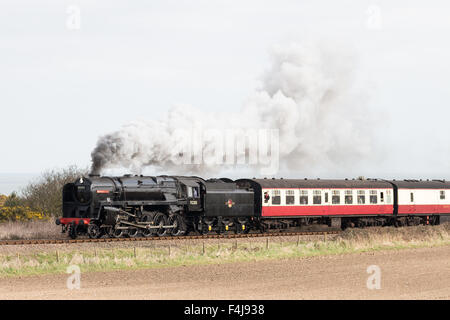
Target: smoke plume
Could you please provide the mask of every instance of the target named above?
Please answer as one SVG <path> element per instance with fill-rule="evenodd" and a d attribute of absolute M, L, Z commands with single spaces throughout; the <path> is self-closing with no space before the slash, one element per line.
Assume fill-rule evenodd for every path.
<path fill-rule="evenodd" d="M 150 167 L 167 172 L 171 171 L 177 174 L 218 174 L 231 167 L 220 164 L 198 162 L 194 164 L 180 164 L 176 159 L 182 156 L 176 146 L 180 139 L 177 130 L 181 128 L 200 132 L 210 128 L 221 130 L 238 129 L 279 129 L 279 155 L 280 169 L 295 171 L 306 171 L 310 168 L 325 167 L 331 168 L 347 166 L 359 160 L 370 152 L 371 144 L 367 111 L 364 107 L 364 92 L 355 85 L 355 61 L 354 56 L 334 48 L 329 48 L 315 44 L 292 44 L 274 47 L 271 53 L 271 65 L 261 78 L 262 85 L 247 97 L 240 111 L 235 113 L 221 113 L 207 112 L 188 106 L 177 106 L 170 109 L 165 118 L 158 120 L 139 120 L 125 125 L 119 130 L 101 137 L 92 153 L 92 172 L 97 174 L 106 169 L 115 168 L 123 168 L 134 173 L 140 173 L 146 168 Z M 209 140 L 205 138 L 199 146 L 205 158 L 211 156 Z M 246 155 L 238 154 L 238 158 Z"/>

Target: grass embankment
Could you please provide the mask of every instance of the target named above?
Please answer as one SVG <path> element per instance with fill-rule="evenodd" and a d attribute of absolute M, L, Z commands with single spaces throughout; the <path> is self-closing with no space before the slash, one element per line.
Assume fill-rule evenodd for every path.
<path fill-rule="evenodd" d="M 61 227 L 56 226 L 54 219 L 49 219 L 45 220 L 16 221 L 0 222 L 0 240 L 7 240 L 30 239 L 53 239 L 61 237 Z"/>
<path fill-rule="evenodd" d="M 24 254 L 19 255 L 15 254 L 0 255 L 0 276 L 29 275 L 35 274 L 64 273 L 69 265 L 78 265 L 83 272 L 96 271 L 127 270 L 131 269 L 226 263 L 241 261 L 256 261 L 270 259 L 282 259 L 353 253 L 372 251 L 411 248 L 441 246 L 450 245 L 450 224 L 432 227 L 428 226 L 397 228 L 375 228 L 347 230 L 333 240 L 303 241 L 292 240 L 284 241 L 278 241 L 261 239 L 256 242 L 234 242 L 208 244 L 167 246 L 151 248 L 141 247 L 137 248 L 97 249 L 92 248 L 79 251 L 59 251 Z"/>

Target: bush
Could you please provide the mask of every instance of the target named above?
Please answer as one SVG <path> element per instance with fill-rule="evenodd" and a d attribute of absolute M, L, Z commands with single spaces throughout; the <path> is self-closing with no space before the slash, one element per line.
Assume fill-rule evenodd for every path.
<path fill-rule="evenodd" d="M 62 189 L 65 184 L 73 182 L 78 178 L 82 176 L 86 176 L 88 173 L 88 169 L 81 169 L 75 166 L 71 166 L 67 168 L 57 171 L 53 170 L 45 172 L 36 181 L 31 183 L 22 191 L 23 197 L 23 204 L 27 207 L 36 212 L 40 212 L 47 217 L 60 215 L 62 210 Z"/>
<path fill-rule="evenodd" d="M 43 214 L 39 212 L 33 210 L 29 207 L 24 204 L 24 200 L 19 197 L 14 192 L 9 196 L 0 195 L 0 221 L 20 221 L 37 220 L 41 220 L 45 218 Z"/>
<path fill-rule="evenodd" d="M 12 207 L 4 206 L 0 208 L 0 221 L 19 221 L 38 220 L 42 220 L 47 218 L 42 213 L 34 211 L 30 208 L 25 206 L 16 206 Z"/>
<path fill-rule="evenodd" d="M 3 206 L 8 207 L 14 207 L 18 206 L 23 205 L 24 201 L 14 192 L 9 196 L 6 196 Z"/>
<path fill-rule="evenodd" d="M 7 196 L 5 195 L 0 194 L 0 206 L 1 208 L 4 204 L 7 198 Z"/>

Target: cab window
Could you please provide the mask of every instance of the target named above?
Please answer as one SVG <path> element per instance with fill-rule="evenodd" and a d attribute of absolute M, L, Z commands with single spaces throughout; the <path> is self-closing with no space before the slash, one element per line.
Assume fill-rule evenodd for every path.
<path fill-rule="evenodd" d="M 198 198 L 199 196 L 199 188 L 197 187 L 190 187 L 186 188 L 188 189 L 188 197 L 191 198 Z"/>

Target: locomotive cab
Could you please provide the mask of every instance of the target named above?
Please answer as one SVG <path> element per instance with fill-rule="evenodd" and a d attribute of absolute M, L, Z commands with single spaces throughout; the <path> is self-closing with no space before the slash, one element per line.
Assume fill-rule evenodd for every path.
<path fill-rule="evenodd" d="M 203 203 L 203 197 L 204 191 L 201 184 L 194 180 L 188 179 L 180 179 L 181 186 L 182 192 L 186 197 L 187 201 L 187 206 L 189 211 L 201 211 L 203 208 L 202 201 Z"/>

